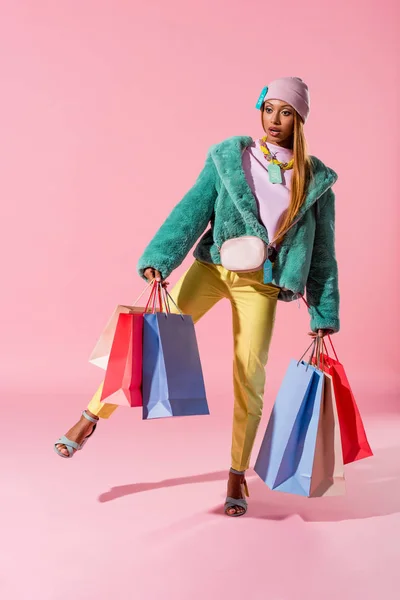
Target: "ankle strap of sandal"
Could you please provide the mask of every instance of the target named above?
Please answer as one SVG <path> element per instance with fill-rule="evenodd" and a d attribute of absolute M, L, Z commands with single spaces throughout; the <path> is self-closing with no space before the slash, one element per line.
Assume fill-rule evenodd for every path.
<path fill-rule="evenodd" d="M 230 468 L 230 472 L 238 475 L 244 475 L 245 473 L 245 471 L 239 471 L 232 468 Z"/>
<path fill-rule="evenodd" d="M 98 418 L 96 419 L 92 417 L 84 410 L 82 413 L 83 416 L 89 421 L 95 424 L 97 423 L 99 419 Z"/>

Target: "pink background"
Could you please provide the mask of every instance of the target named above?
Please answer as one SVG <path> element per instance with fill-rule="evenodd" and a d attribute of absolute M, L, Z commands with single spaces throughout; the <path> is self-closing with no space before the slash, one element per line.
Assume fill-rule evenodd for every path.
<path fill-rule="evenodd" d="M 111 598 L 131 598 L 135 588 L 140 598 L 203 596 L 269 598 L 273 600 L 351 597 L 375 600 L 385 586 L 385 599 L 398 598 L 399 574 L 392 569 L 398 557 L 400 497 L 398 427 L 399 241 L 398 162 L 399 88 L 397 60 L 399 49 L 398 4 L 393 0 L 351 2 L 320 3 L 315 0 L 270 5 L 258 0 L 185 2 L 181 0 L 48 2 L 0 2 L 0 94 L 1 310 L 1 390 L 7 460 L 5 505 L 8 576 L 0 579 L 9 599 Z M 275 77 L 297 74 L 310 85 L 312 108 L 306 130 L 310 151 L 337 171 L 337 251 L 340 273 L 342 331 L 333 338 L 363 411 L 376 458 L 348 467 L 349 494 L 345 499 L 309 501 L 270 493 L 254 478 L 255 497 L 246 518 L 231 521 L 220 514 L 229 459 L 231 411 L 231 346 L 229 305 L 221 304 L 197 326 L 212 417 L 142 424 L 138 413 L 121 410 L 72 462 L 60 461 L 50 446 L 76 419 L 103 375 L 87 362 L 92 347 L 116 303 L 130 303 L 144 288 L 134 269 L 139 255 L 164 218 L 195 181 L 210 145 L 232 135 L 262 136 L 259 113 L 254 107 L 262 87 Z M 280 303 L 268 370 L 268 386 L 262 432 L 289 358 L 300 356 L 308 344 L 309 317 L 303 305 Z M 109 504 L 102 495 L 111 486 L 120 490 Z M 191 255 L 170 279 L 172 285 L 192 260 Z M 16 566 L 25 568 L 26 577 L 18 578 Z M 378 539 L 385 547 L 377 553 Z"/>

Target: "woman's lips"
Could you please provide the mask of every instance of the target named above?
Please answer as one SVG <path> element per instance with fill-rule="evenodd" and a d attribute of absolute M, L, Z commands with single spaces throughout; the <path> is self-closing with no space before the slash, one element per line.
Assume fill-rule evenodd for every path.
<path fill-rule="evenodd" d="M 270 129 L 268 130 L 271 135 L 275 137 L 279 136 L 280 135 L 280 131 L 278 130 Z"/>

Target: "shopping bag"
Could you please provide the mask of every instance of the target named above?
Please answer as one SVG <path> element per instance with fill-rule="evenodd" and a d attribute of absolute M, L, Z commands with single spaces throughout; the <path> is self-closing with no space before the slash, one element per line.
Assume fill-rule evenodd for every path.
<path fill-rule="evenodd" d="M 143 405 L 142 396 L 142 353 L 143 331 L 143 314 L 129 313 L 120 313 L 118 319 L 110 353 L 102 392 L 100 401 L 123 406 L 139 407 Z"/>
<path fill-rule="evenodd" d="M 338 358 L 330 336 L 328 336 L 336 361 L 329 357 L 324 340 L 323 345 L 326 353 L 321 356 L 321 362 L 323 370 L 332 376 L 337 406 L 340 427 L 343 452 L 344 465 L 374 455 L 368 441 L 360 413 L 353 394 L 343 366 L 340 362 Z M 310 308 L 309 304 L 302 295 L 302 299 L 306 306 Z"/>
<path fill-rule="evenodd" d="M 209 414 L 203 375 L 193 321 L 191 315 L 175 314 L 168 312 L 161 312 L 154 314 L 144 314 L 143 343 L 143 419 L 150 419 L 164 417 L 199 415 Z M 165 296 L 172 300 L 171 296 L 164 290 Z"/>
<path fill-rule="evenodd" d="M 126 305 L 118 305 L 115 309 L 112 315 L 97 342 L 89 358 L 89 362 L 105 370 L 107 369 L 109 359 L 118 321 L 120 314 L 135 314 L 142 315 L 144 312 L 144 307 L 138 307 Z"/>
<path fill-rule="evenodd" d="M 107 369 L 110 354 L 117 325 L 120 314 L 142 314 L 147 310 L 153 299 L 153 290 L 155 289 L 152 281 L 143 291 L 135 302 L 131 305 L 118 305 L 115 309 L 113 313 L 101 334 L 89 358 L 89 362 L 105 370 Z M 136 304 L 151 286 L 151 293 L 146 307 L 138 307 Z"/>
<path fill-rule="evenodd" d="M 332 381 L 320 370 L 306 362 L 292 360 L 279 390 L 254 468 L 257 474 L 272 490 L 312 497 L 344 493 L 344 479 L 342 453 L 338 428 L 338 421 L 334 400 Z"/>
<path fill-rule="evenodd" d="M 343 366 L 339 361 L 331 340 L 328 335 L 336 360 L 329 356 L 325 343 L 324 346 L 325 353 L 321 355 L 320 362 L 321 368 L 332 377 L 340 428 L 344 464 L 348 464 L 373 455 L 371 448 L 368 441 L 361 416 Z M 312 360 L 315 364 L 316 357 Z"/>
<path fill-rule="evenodd" d="M 343 455 L 338 414 L 335 397 L 332 377 L 325 373 L 324 376 L 324 388 L 322 405 L 320 415 L 320 420 L 317 437 L 312 474 L 312 481 L 310 491 L 310 497 L 315 497 L 341 495 L 345 495 L 345 484 Z"/>

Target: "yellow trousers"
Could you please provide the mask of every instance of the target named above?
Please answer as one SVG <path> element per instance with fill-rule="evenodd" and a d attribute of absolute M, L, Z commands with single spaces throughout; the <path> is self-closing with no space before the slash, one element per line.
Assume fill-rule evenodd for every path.
<path fill-rule="evenodd" d="M 231 459 L 232 468 L 242 471 L 248 468 L 252 449 L 262 413 L 265 379 L 265 367 L 267 363 L 269 348 L 274 326 L 279 288 L 271 284 L 264 284 L 262 271 L 238 274 L 227 270 L 221 266 L 195 261 L 171 291 L 171 295 L 183 313 L 191 315 L 195 323 L 219 301 L 224 298 L 229 300 L 232 308 L 234 348 L 234 408 Z M 108 418 L 118 406 L 100 402 L 103 382 L 89 404 L 88 409 L 94 414 L 102 418 Z M 176 311 L 171 302 L 171 311 Z"/>

